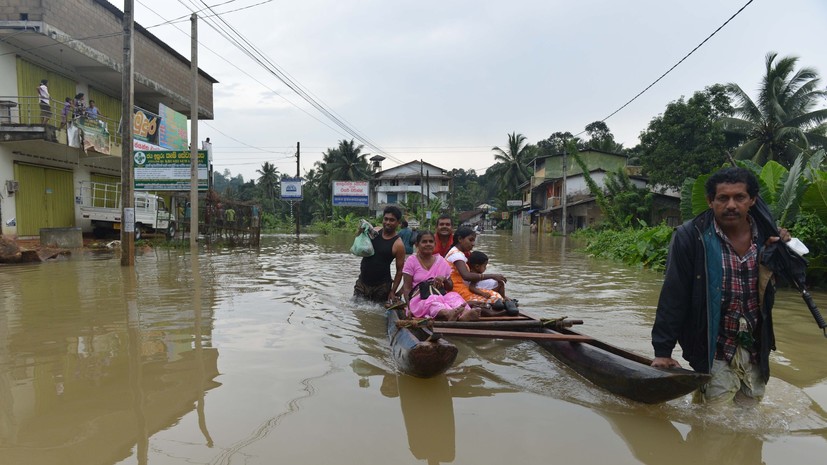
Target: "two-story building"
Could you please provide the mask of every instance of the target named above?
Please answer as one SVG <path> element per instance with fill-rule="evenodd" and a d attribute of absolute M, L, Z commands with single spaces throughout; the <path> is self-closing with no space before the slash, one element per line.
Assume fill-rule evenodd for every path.
<path fill-rule="evenodd" d="M 15 0 L 0 4 L 0 234 L 14 236 L 36 236 L 41 228 L 72 227 L 88 228 L 81 218 L 76 199 L 77 188 L 82 181 L 120 182 L 122 155 L 131 156 L 132 147 L 123 147 L 120 140 L 120 123 L 132 120 L 121 114 L 121 89 L 123 56 L 122 11 L 105 0 Z M 178 113 L 176 126 L 163 126 L 187 145 L 186 118 L 190 117 L 191 62 L 141 26 L 135 23 L 133 54 L 134 96 L 135 111 L 150 120 L 166 108 Z M 67 98 L 73 102 L 78 94 L 83 94 L 85 105 L 94 100 L 98 109 L 97 115 L 85 119 L 85 136 L 79 145 L 77 132 L 80 119 L 72 120 L 72 109 L 65 118 L 63 110 Z M 201 119 L 213 119 L 213 85 L 218 81 L 199 69 L 198 80 L 198 112 Z M 42 80 L 48 80 L 48 110 L 42 108 L 38 88 Z M 154 126 L 148 123 L 144 129 L 159 130 L 157 118 Z"/>
<path fill-rule="evenodd" d="M 379 217 L 386 206 L 390 205 L 403 206 L 410 203 L 414 197 L 418 199 L 440 199 L 443 209 L 448 209 L 452 178 L 444 169 L 422 161 L 414 161 L 385 170 L 381 170 L 380 161 L 374 161 L 374 165 L 381 171 L 375 173 L 370 183 L 370 198 L 369 203 L 371 211 Z M 437 216 L 440 212 L 431 212 Z"/>
<path fill-rule="evenodd" d="M 526 207 L 514 215 L 514 230 L 518 231 L 536 221 L 539 230 L 548 232 L 580 229 L 594 225 L 602 219 L 603 214 L 595 199 L 591 194 L 580 166 L 571 158 L 561 153 L 539 157 L 531 161 L 535 174 L 521 186 L 523 203 Z M 605 186 L 608 173 L 624 169 L 632 183 L 639 188 L 647 188 L 647 179 L 640 175 L 639 167 L 628 166 L 628 156 L 586 148 L 579 151 L 578 155 L 586 166 L 593 181 L 601 188 Z M 680 217 L 679 208 L 679 199 L 677 195 L 652 191 L 656 194 L 653 203 L 653 222 L 665 220 L 670 224 L 677 225 Z M 566 198 L 566 217 L 563 219 L 563 198 L 564 194 Z"/>

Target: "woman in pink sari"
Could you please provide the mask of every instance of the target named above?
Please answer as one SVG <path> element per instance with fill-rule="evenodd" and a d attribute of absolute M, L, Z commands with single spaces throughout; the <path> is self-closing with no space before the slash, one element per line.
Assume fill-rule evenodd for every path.
<path fill-rule="evenodd" d="M 452 267 L 442 256 L 434 253 L 435 241 L 434 234 L 429 231 L 422 231 L 416 238 L 416 253 L 406 259 L 403 269 L 403 293 L 408 299 L 409 313 L 418 318 L 429 318 L 451 320 L 462 320 L 479 318 L 478 310 L 472 310 L 462 297 L 455 292 L 451 292 L 453 285 L 451 278 Z"/>

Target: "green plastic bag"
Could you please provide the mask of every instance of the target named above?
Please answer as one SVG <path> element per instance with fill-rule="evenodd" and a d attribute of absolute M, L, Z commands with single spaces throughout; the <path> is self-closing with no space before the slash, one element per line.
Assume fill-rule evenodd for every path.
<path fill-rule="evenodd" d="M 363 231 L 356 237 L 350 250 L 352 254 L 362 257 L 369 257 L 375 254 L 371 239 L 370 233 L 373 229 L 372 225 L 365 220 L 361 220 L 360 227 Z"/>

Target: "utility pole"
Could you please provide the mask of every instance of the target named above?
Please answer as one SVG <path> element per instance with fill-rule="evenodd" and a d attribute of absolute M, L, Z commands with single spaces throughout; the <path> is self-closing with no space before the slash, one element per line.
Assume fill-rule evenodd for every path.
<path fill-rule="evenodd" d="M 567 142 L 565 149 L 563 153 L 562 168 L 562 182 L 561 191 L 562 213 L 562 217 L 560 223 L 562 226 L 562 233 L 565 238 L 567 235 L 567 197 L 566 192 L 567 170 L 567 158 L 569 147 Z"/>
<path fill-rule="evenodd" d="M 197 13 L 191 14 L 191 74 L 192 78 L 191 89 L 191 127 L 190 150 L 191 161 L 190 184 L 190 248 L 193 249 L 197 248 L 198 227 L 199 220 L 198 213 L 198 108 L 198 74 L 197 53 L 198 49 L 197 32 Z"/>
<path fill-rule="evenodd" d="M 425 204 L 424 179 L 424 163 L 422 159 L 420 161 L 420 188 L 421 206 L 422 224 L 424 225 L 426 222 Z"/>
<path fill-rule="evenodd" d="M 296 230 L 296 237 L 298 238 L 300 235 L 300 200 L 295 203 L 295 208 Z M 296 180 L 299 181 L 300 177 L 300 142 L 297 142 L 296 163 Z"/>
<path fill-rule="evenodd" d="M 124 0 L 123 33 L 122 99 L 122 116 L 121 137 L 122 141 L 121 180 L 122 207 L 121 216 L 121 265 L 133 267 L 135 259 L 135 230 L 133 147 L 133 111 L 134 97 L 133 88 L 134 84 L 133 71 L 134 56 L 133 51 L 134 15 L 134 0 Z"/>

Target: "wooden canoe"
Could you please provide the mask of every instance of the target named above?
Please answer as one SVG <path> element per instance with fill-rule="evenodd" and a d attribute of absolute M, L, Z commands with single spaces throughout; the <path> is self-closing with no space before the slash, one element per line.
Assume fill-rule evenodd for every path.
<path fill-rule="evenodd" d="M 679 368 L 675 369 L 666 369 L 650 367 L 652 359 L 625 350 L 595 339 L 584 342 L 576 342 L 545 340 L 534 341 L 548 351 L 553 356 L 596 385 L 616 394 L 638 402 L 653 404 L 660 403 L 681 397 L 697 389 L 709 381 L 710 375 Z M 543 328 L 542 332 L 554 334 L 580 335 L 576 332 L 568 329 L 552 330 Z M 528 319 L 537 319 L 520 313 Z"/>
<path fill-rule="evenodd" d="M 464 337 L 463 331 L 470 331 L 472 336 L 493 338 L 512 339 L 520 338 L 534 341 L 563 363 L 594 384 L 618 395 L 640 402 L 654 404 L 674 399 L 694 391 L 709 380 L 709 375 L 683 369 L 664 369 L 650 367 L 652 360 L 568 329 L 544 329 L 540 319 L 521 313 L 519 317 L 484 318 L 476 322 L 452 322 L 436 321 L 432 323 L 435 331 L 454 337 Z"/>
<path fill-rule="evenodd" d="M 521 312 L 518 317 L 483 318 L 480 322 L 457 322 L 433 321 L 433 331 L 453 337 L 464 337 L 468 336 L 510 339 L 519 338 L 519 331 L 524 335 L 523 339 L 534 341 L 563 363 L 594 384 L 613 393 L 641 403 L 655 404 L 681 397 L 697 389 L 709 380 L 710 375 L 683 369 L 665 369 L 651 367 L 651 359 L 567 329 L 551 329 L 543 328 L 540 320 Z M 453 364 L 457 354 L 457 348 L 442 337 L 435 342 L 425 342 L 432 333 L 426 329 L 416 328 L 398 328 L 396 322 L 405 315 L 397 310 L 388 310 L 388 331 L 394 358 L 401 372 L 421 377 L 428 377 L 443 373 Z"/>
<path fill-rule="evenodd" d="M 398 327 L 396 323 L 404 316 L 404 309 L 388 309 L 387 314 L 387 330 L 393 358 L 399 371 L 406 374 L 422 378 L 429 378 L 446 372 L 454 362 L 458 353 L 457 347 L 452 343 L 438 335 L 434 336 L 432 332 L 426 328 L 420 328 Z"/>

